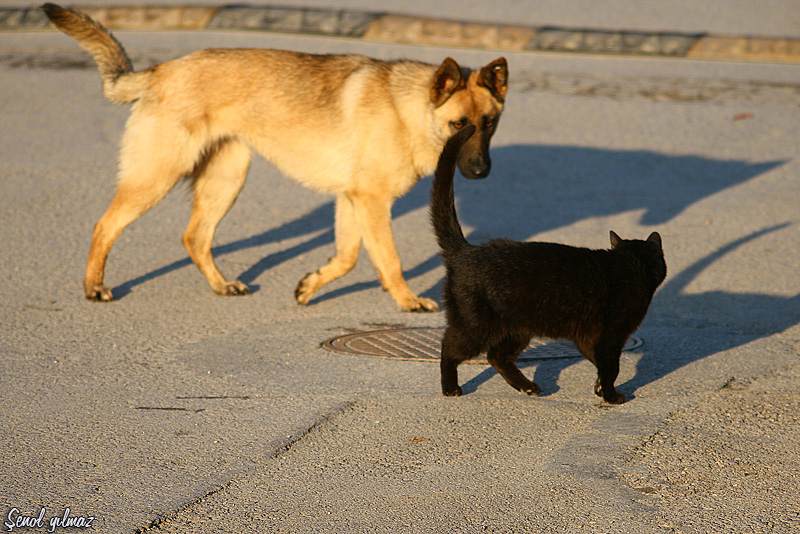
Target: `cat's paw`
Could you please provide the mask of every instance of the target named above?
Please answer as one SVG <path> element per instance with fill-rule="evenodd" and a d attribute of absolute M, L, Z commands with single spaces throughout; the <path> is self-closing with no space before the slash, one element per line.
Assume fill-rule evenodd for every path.
<path fill-rule="evenodd" d="M 599 377 L 594 386 L 594 391 L 597 396 L 602 397 L 604 401 L 610 404 L 623 404 L 626 400 L 625 396 L 617 391 L 615 391 L 609 395 L 605 395 L 602 388 Z"/>
<path fill-rule="evenodd" d="M 539 394 L 541 392 L 541 388 L 535 383 L 531 382 L 529 386 L 525 386 L 527 387 L 521 389 L 523 392 L 530 396 L 534 396 Z"/>
<path fill-rule="evenodd" d="M 443 392 L 444 396 L 453 397 L 462 395 L 462 389 L 460 386 L 456 386 L 455 389 L 443 389 Z"/>

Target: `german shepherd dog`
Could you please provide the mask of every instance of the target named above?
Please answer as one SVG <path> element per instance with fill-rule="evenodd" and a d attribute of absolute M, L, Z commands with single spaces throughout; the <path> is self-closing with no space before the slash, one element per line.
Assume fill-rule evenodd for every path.
<path fill-rule="evenodd" d="M 41 6 L 53 24 L 92 54 L 101 72 L 104 95 L 115 103 L 134 104 L 122 138 L 117 191 L 107 211 L 95 226 L 84 284 L 87 299 L 110 302 L 114 296 L 103 280 L 107 254 L 123 230 L 156 204 L 185 176 L 194 184 L 193 212 L 182 240 L 190 256 L 218 295 L 242 295 L 250 291 L 242 281 L 225 279 L 215 264 L 210 250 L 217 225 L 235 201 L 245 181 L 253 148 L 302 185 L 336 195 L 335 254 L 324 266 L 300 280 L 294 293 L 298 304 L 305 304 L 321 287 L 349 272 L 356 263 L 362 238 L 383 286 L 404 311 L 436 311 L 436 302 L 416 296 L 405 282 L 391 229 L 392 202 L 409 191 L 421 177 L 433 172 L 446 139 L 469 123 L 479 130 L 465 147 L 457 163 L 462 174 L 470 178 L 485 178 L 490 170 L 489 144 L 503 109 L 508 77 L 507 61 L 502 57 L 475 72 L 461 67 L 450 57 L 437 66 L 411 61 L 386 62 L 355 55 L 317 55 L 266 49 L 205 49 L 136 73 L 121 44 L 100 24 L 81 13 L 49 3 Z"/>

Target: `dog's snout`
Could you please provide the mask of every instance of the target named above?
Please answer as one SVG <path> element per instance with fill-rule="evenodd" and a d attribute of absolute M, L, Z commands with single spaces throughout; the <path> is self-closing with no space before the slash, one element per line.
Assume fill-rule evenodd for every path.
<path fill-rule="evenodd" d="M 473 166 L 473 174 L 474 178 L 484 178 L 488 176 L 490 172 L 491 166 L 491 161 L 482 161 Z"/>
<path fill-rule="evenodd" d="M 489 175 L 491 168 L 491 161 L 487 158 L 479 158 L 463 162 L 463 165 L 459 165 L 459 169 L 464 177 L 471 179 L 481 179 L 485 178 Z"/>

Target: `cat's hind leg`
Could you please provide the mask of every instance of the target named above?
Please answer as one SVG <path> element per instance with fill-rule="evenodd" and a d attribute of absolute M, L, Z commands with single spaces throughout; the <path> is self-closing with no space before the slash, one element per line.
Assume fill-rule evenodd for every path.
<path fill-rule="evenodd" d="M 512 387 L 529 395 L 536 395 L 542 390 L 537 384 L 531 381 L 520 371 L 515 362 L 520 353 L 527 347 L 530 341 L 530 336 L 518 335 L 506 338 L 501 342 L 489 348 L 487 355 L 488 361 L 497 371 Z"/>
<path fill-rule="evenodd" d="M 479 355 L 481 350 L 479 344 L 469 338 L 452 326 L 448 326 L 445 332 L 442 340 L 441 359 L 440 363 L 442 391 L 445 396 L 462 396 L 462 389 L 458 384 L 457 369 L 458 365 L 464 361 L 475 357 Z"/>

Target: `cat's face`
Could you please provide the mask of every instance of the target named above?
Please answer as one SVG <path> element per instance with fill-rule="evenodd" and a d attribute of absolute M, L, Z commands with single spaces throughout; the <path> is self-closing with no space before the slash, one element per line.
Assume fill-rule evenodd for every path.
<path fill-rule="evenodd" d="M 652 232 L 646 240 L 625 240 L 618 236 L 615 232 L 610 231 L 610 240 L 612 249 L 617 250 L 625 250 L 629 251 L 638 257 L 649 266 L 656 278 L 658 286 L 665 279 L 667 270 L 663 252 L 661 236 L 658 232 Z"/>

